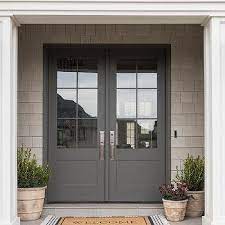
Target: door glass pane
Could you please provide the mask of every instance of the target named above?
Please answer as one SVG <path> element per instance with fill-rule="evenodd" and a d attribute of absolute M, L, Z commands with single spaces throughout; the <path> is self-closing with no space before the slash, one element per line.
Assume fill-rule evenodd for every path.
<path fill-rule="evenodd" d="M 138 84 L 138 88 L 157 88 L 157 62 L 151 59 L 144 59 L 146 60 L 138 61 L 137 64 L 137 74 Z"/>
<path fill-rule="evenodd" d="M 95 119 L 79 119 L 78 122 L 78 147 L 88 147 L 86 148 L 96 147 L 97 145 L 97 120 Z"/>
<path fill-rule="evenodd" d="M 78 117 L 81 118 L 90 118 L 97 117 L 97 89 L 78 89 Z"/>
<path fill-rule="evenodd" d="M 138 72 L 138 88 L 157 88 L 157 73 L 142 73 Z"/>
<path fill-rule="evenodd" d="M 117 118 L 135 118 L 136 116 L 136 90 L 130 89 L 117 89 Z"/>
<path fill-rule="evenodd" d="M 136 121 L 134 120 L 117 120 L 117 133 L 116 131 L 117 137 L 116 136 L 117 144 L 117 148 L 130 149 L 134 149 L 136 145 Z"/>
<path fill-rule="evenodd" d="M 157 118 L 157 90 L 153 89 L 138 89 L 138 118 Z"/>
<path fill-rule="evenodd" d="M 121 60 L 117 65 L 117 88 L 136 88 L 136 65 L 135 60 Z"/>
<path fill-rule="evenodd" d="M 78 60 L 78 88 L 97 88 L 98 73 L 97 72 L 97 64 L 96 60 L 92 59 L 85 59 L 83 60 Z"/>
<path fill-rule="evenodd" d="M 135 88 L 136 86 L 136 73 L 117 73 L 117 88 Z"/>
<path fill-rule="evenodd" d="M 76 72 L 69 72 L 61 71 L 57 71 L 57 88 L 76 88 L 76 84 L 77 76 Z"/>
<path fill-rule="evenodd" d="M 76 110 L 77 106 L 76 101 L 76 90 L 74 89 L 57 89 L 57 112 L 58 118 L 76 118 Z"/>
<path fill-rule="evenodd" d="M 71 57 L 66 57 L 57 59 L 57 112 L 57 143 L 58 147 L 69 148 L 92 148 L 96 148 L 97 138 L 97 118 L 98 92 L 98 69 L 97 67 L 98 63 L 96 59 L 79 59 Z"/>
<path fill-rule="evenodd" d="M 78 75 L 78 87 L 81 88 L 97 88 L 97 73 L 91 72 L 79 72 Z"/>
<path fill-rule="evenodd" d="M 157 148 L 157 94 L 158 93 L 157 86 L 158 79 L 157 74 L 157 61 L 153 58 L 142 60 L 138 58 L 134 60 L 122 60 L 117 64 L 117 136 L 117 148 Z M 138 142 L 136 146 L 135 142 L 136 139 Z M 132 121 L 132 125 L 130 125 L 130 121 Z M 131 117 L 134 120 L 130 120 Z M 128 128 L 132 126 L 134 128 Z M 122 120 L 118 120 L 119 119 L 124 119 Z"/>
<path fill-rule="evenodd" d="M 58 119 L 57 122 L 57 143 L 58 147 L 68 148 L 73 147 L 75 147 L 76 144 L 75 140 L 76 134 L 76 122 L 75 120 L 65 119 Z"/>
<path fill-rule="evenodd" d="M 156 148 L 157 146 L 157 120 L 137 120 L 137 132 L 138 144 L 138 148 Z"/>

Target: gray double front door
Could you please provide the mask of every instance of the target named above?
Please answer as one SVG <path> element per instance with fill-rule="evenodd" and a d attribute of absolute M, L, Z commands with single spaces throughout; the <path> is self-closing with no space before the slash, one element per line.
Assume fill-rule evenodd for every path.
<path fill-rule="evenodd" d="M 166 182 L 165 151 L 165 57 L 164 50 L 160 48 L 153 48 L 146 46 L 117 46 L 79 46 L 49 47 L 48 54 L 48 159 L 52 172 L 48 190 L 48 202 L 156 202 L 161 200 L 158 190 L 159 185 Z"/>

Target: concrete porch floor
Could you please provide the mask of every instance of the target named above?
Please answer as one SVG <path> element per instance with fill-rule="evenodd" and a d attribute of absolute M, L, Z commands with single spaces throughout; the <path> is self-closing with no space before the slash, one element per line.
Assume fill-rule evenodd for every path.
<path fill-rule="evenodd" d="M 183 221 L 178 223 L 179 222 L 174 223 L 170 222 L 170 225 L 202 225 L 201 218 L 194 218 L 196 219 L 191 218 L 187 218 Z M 40 225 L 44 218 L 41 219 L 36 221 L 22 222 L 21 225 Z"/>

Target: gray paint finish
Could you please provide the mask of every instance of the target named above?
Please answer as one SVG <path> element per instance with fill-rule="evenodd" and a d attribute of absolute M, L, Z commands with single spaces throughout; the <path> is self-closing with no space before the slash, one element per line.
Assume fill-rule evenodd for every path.
<path fill-rule="evenodd" d="M 148 45 L 139 48 L 135 45 L 127 50 L 125 47 L 119 48 L 113 48 L 110 53 L 110 72 L 108 75 L 110 86 L 110 90 L 109 121 L 110 119 L 109 129 L 115 131 L 116 129 L 116 93 L 115 89 L 116 85 L 116 76 L 115 76 L 117 64 L 122 60 L 131 59 L 129 60 L 135 59 L 140 62 L 145 61 L 150 61 L 149 62 L 156 60 L 157 64 L 157 119 L 157 147 L 146 149 L 140 148 L 137 146 L 133 149 L 115 148 L 115 160 L 109 160 L 109 201 L 142 202 L 155 202 L 162 201 L 158 189 L 159 185 L 166 182 L 166 140 L 165 119 L 166 115 L 165 106 L 165 101 L 166 97 L 165 90 L 165 79 L 166 75 L 165 66 L 165 59 L 166 49 L 161 48 L 156 45 L 149 48 Z M 136 146 L 138 143 L 138 139 L 136 136 Z M 136 104 L 140 104 L 138 100 Z"/>
<path fill-rule="evenodd" d="M 49 159 L 50 165 L 53 169 L 53 175 L 48 187 L 48 202 L 101 202 L 105 201 L 110 202 L 153 202 L 160 201 L 160 196 L 158 190 L 159 185 L 166 182 L 166 140 L 165 119 L 166 115 L 165 106 L 165 101 L 166 97 L 165 90 L 165 48 L 144 46 L 140 47 L 134 45 L 129 47 L 113 45 L 113 46 L 94 46 L 83 45 L 84 48 L 72 46 L 55 48 L 51 46 L 47 49 L 48 54 L 49 82 L 49 150 Z M 99 78 L 98 111 L 100 112 L 98 116 L 98 132 L 104 130 L 106 135 L 105 156 L 105 161 L 99 160 L 99 146 L 95 149 L 65 149 L 57 148 L 56 137 L 56 104 L 56 59 L 59 57 L 81 56 L 94 57 L 98 58 Z M 127 149 L 115 148 L 115 159 L 111 160 L 109 142 L 109 132 L 112 130 L 116 132 L 116 95 L 115 69 L 120 59 L 139 59 L 140 60 L 153 59 L 157 60 L 158 86 L 158 123 L 157 127 L 158 131 L 158 143 L 157 148 L 149 149 Z"/>
<path fill-rule="evenodd" d="M 54 48 L 49 48 L 48 54 L 49 74 L 49 109 L 48 107 L 49 129 L 48 160 L 53 171 L 53 173 L 48 186 L 48 202 L 87 202 L 104 201 L 104 161 L 99 160 L 99 147 L 93 148 L 85 147 L 87 148 L 63 148 L 57 146 L 57 96 L 56 87 L 57 59 L 69 57 L 79 58 L 80 57 L 86 58 L 87 57 L 96 58 L 98 65 L 99 83 L 98 102 L 98 111 L 100 112 L 97 119 L 98 128 L 97 133 L 98 134 L 100 130 L 104 130 L 104 126 L 105 116 L 103 108 L 104 105 L 102 92 L 104 92 L 104 86 L 101 84 L 104 82 L 104 78 L 102 58 L 104 53 L 101 49 L 93 51 L 93 50 L 82 48 L 83 49 L 61 48 L 56 49 Z"/>

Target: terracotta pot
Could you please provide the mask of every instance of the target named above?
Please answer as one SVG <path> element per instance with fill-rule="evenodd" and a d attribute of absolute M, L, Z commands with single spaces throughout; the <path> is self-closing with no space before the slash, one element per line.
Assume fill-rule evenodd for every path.
<path fill-rule="evenodd" d="M 41 215 L 43 208 L 46 187 L 41 187 L 43 188 L 18 188 L 17 194 L 18 210 L 18 215 L 22 221 L 35 220 L 39 219 Z"/>
<path fill-rule="evenodd" d="M 191 217 L 199 217 L 203 216 L 204 212 L 204 204 L 205 202 L 204 191 L 188 191 L 187 193 L 189 197 L 189 200 L 187 206 L 186 216 Z"/>
<path fill-rule="evenodd" d="M 184 220 L 188 199 L 180 201 L 175 201 L 167 200 L 163 199 L 163 203 L 166 219 L 172 222 L 178 222 Z"/>

